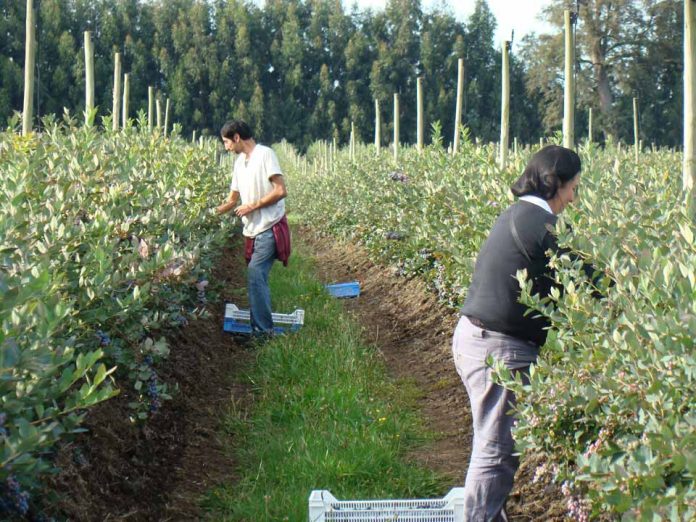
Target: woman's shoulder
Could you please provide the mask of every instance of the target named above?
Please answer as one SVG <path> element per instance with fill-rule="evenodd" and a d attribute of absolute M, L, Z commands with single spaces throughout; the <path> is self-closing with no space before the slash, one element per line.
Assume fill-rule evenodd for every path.
<path fill-rule="evenodd" d="M 523 216 L 525 219 L 537 221 L 541 221 L 555 224 L 558 219 L 556 215 L 544 208 L 532 202 L 524 200 L 518 200 L 510 206 L 511 210 L 517 215 Z"/>

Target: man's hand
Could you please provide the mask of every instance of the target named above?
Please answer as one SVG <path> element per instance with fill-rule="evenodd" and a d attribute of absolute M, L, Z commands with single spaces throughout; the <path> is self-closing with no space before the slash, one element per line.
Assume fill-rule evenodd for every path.
<path fill-rule="evenodd" d="M 246 216 L 247 215 L 256 210 L 257 207 L 253 204 L 243 204 L 236 208 L 234 212 L 237 216 L 242 217 Z"/>
<path fill-rule="evenodd" d="M 231 206 L 229 202 L 228 203 L 224 203 L 215 208 L 216 213 L 220 215 L 226 213 L 230 210 L 232 209 L 232 204 Z"/>
<path fill-rule="evenodd" d="M 232 191 L 229 196 L 226 202 L 218 206 L 216 209 L 217 214 L 223 214 L 228 212 L 233 209 L 239 200 L 239 193 L 235 191 Z"/>

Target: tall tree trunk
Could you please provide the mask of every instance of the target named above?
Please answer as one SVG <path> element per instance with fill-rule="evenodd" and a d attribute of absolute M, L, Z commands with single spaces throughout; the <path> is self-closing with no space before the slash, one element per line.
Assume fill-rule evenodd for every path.
<path fill-rule="evenodd" d="M 590 52 L 590 57 L 593 65 L 594 75 L 597 87 L 597 91 L 599 98 L 599 106 L 602 114 L 608 114 L 613 104 L 613 97 L 610 86 L 606 63 L 606 58 L 601 41 L 600 36 L 594 39 Z"/>

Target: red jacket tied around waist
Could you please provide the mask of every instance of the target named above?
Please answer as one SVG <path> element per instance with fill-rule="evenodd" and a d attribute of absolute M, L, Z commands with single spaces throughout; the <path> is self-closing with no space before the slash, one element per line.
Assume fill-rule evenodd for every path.
<path fill-rule="evenodd" d="M 279 222 L 273 225 L 272 230 L 276 245 L 276 255 L 278 260 L 282 262 L 284 266 L 288 267 L 288 262 L 291 252 L 291 237 L 286 215 L 284 215 Z M 251 260 L 254 249 L 254 238 L 245 238 L 245 258 L 248 265 Z"/>

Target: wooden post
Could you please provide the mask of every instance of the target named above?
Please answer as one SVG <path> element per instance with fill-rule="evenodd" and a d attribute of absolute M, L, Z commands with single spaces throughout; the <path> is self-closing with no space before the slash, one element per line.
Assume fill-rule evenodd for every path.
<path fill-rule="evenodd" d="M 336 159 L 338 144 L 337 136 L 335 134 L 332 141 L 330 160 L 330 169 L 332 173 L 334 170 L 334 166 Z"/>
<path fill-rule="evenodd" d="M 154 117 L 154 87 L 150 86 L 148 88 L 148 128 L 150 131 L 153 129 Z"/>
<path fill-rule="evenodd" d="M 503 169 L 506 167 L 508 153 L 509 137 L 509 117 L 510 95 L 509 60 L 510 41 L 504 40 L 502 47 L 502 96 L 501 119 L 501 128 L 500 151 L 499 160 L 500 158 L 500 168 Z"/>
<path fill-rule="evenodd" d="M 166 137 L 168 134 L 169 113 L 170 109 L 170 98 L 167 98 L 166 101 L 165 109 L 164 130 L 164 136 Z"/>
<path fill-rule="evenodd" d="M 329 164 L 330 166 L 330 161 L 331 147 L 329 142 L 328 140 L 324 142 L 325 144 L 325 168 L 328 172 Z"/>
<path fill-rule="evenodd" d="M 375 141 L 376 155 L 379 156 L 381 143 L 381 126 L 380 105 L 379 100 L 375 98 Z"/>
<path fill-rule="evenodd" d="M 119 128 L 121 94 L 121 53 L 115 53 L 114 58 L 114 81 L 113 94 L 112 117 L 112 130 L 116 132 Z"/>
<path fill-rule="evenodd" d="M 589 143 L 593 143 L 593 113 L 592 108 L 589 108 L 588 125 L 588 139 Z"/>
<path fill-rule="evenodd" d="M 696 80 L 696 2 L 692 0 L 684 0 L 684 20 L 685 26 L 684 35 L 684 144 L 683 167 L 683 186 L 686 191 L 691 193 L 690 201 L 692 216 L 696 216 Z"/>
<path fill-rule="evenodd" d="M 564 10 L 565 34 L 565 78 L 564 101 L 563 138 L 563 146 L 572 149 L 574 146 L 574 120 L 575 98 L 575 80 L 574 75 L 575 53 L 573 25 L 570 10 Z"/>
<path fill-rule="evenodd" d="M 422 88 L 423 81 L 423 77 L 418 77 L 417 80 L 417 149 L 420 154 L 423 150 L 424 140 L 424 129 L 423 106 L 423 86 Z"/>
<path fill-rule="evenodd" d="M 355 126 L 353 121 L 351 121 L 350 147 L 350 160 L 353 161 L 355 160 L 355 139 L 356 141 L 355 134 Z"/>
<path fill-rule="evenodd" d="M 125 73 L 123 81 L 123 91 L 122 114 L 122 128 L 126 129 L 129 115 L 129 73 Z"/>
<path fill-rule="evenodd" d="M 157 96 L 156 99 L 156 121 L 158 133 L 162 128 L 162 115 L 161 100 L 159 96 Z"/>
<path fill-rule="evenodd" d="M 25 136 L 32 132 L 33 122 L 34 75 L 35 55 L 35 26 L 34 17 L 33 0 L 27 0 L 26 5 L 26 24 L 25 47 L 24 82 L 24 93 L 22 123 L 22 135 Z"/>
<path fill-rule="evenodd" d="M 638 99 L 635 97 L 633 97 L 633 112 L 634 134 L 634 144 L 635 158 L 636 162 L 638 162 L 640 146 L 639 129 L 638 106 Z"/>
<path fill-rule="evenodd" d="M 194 143 L 195 145 L 196 139 L 196 130 L 193 130 L 192 137 L 192 143 Z"/>
<path fill-rule="evenodd" d="M 393 127 L 394 125 L 393 134 L 394 149 L 393 152 L 395 161 L 398 161 L 398 150 L 400 138 L 399 133 L 399 126 L 400 122 L 399 113 L 399 97 L 398 93 L 394 93 L 394 114 Z"/>
<path fill-rule="evenodd" d="M 90 126 L 91 122 L 89 116 L 94 107 L 94 98 L 95 94 L 94 79 L 94 52 L 91 37 L 91 32 L 87 31 L 84 34 L 85 62 L 86 85 L 85 124 Z"/>
<path fill-rule="evenodd" d="M 455 123 L 454 127 L 453 154 L 454 155 L 458 152 L 460 136 L 460 130 L 462 114 L 463 95 L 464 83 L 464 61 L 461 57 L 458 61 L 458 78 L 456 100 Z"/>

